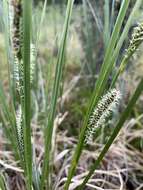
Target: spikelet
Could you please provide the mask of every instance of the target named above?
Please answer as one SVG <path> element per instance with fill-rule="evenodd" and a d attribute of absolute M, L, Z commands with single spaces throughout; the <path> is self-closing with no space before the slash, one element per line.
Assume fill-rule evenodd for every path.
<path fill-rule="evenodd" d="M 101 127 L 105 122 L 106 118 L 109 117 L 110 114 L 119 103 L 119 101 L 121 97 L 121 95 L 119 91 L 115 89 L 110 90 L 107 94 L 103 96 L 97 105 L 89 119 L 89 120 L 86 133 L 85 134 L 85 144 L 90 143 L 92 140 L 97 128 Z"/>
<path fill-rule="evenodd" d="M 15 55 L 14 60 L 14 70 L 13 77 L 15 81 L 16 86 L 16 90 L 17 90 L 22 100 L 24 97 L 24 80 L 23 82 L 24 76 L 24 71 L 22 58 L 21 60 L 18 60 L 18 59 Z"/>
<path fill-rule="evenodd" d="M 24 75 L 24 71 L 23 62 L 22 58 L 21 60 L 18 60 L 18 59 L 15 55 L 14 60 L 14 74 L 13 76 L 16 84 L 16 88 L 19 93 L 19 94 L 21 97 L 22 99 L 24 96 L 24 81 L 23 83 Z M 30 63 L 30 82 L 32 85 L 34 78 L 35 69 L 36 55 L 36 49 L 34 45 L 35 44 L 31 44 L 31 51 L 30 60 L 31 58 Z"/>
<path fill-rule="evenodd" d="M 18 145 L 21 155 L 22 159 L 24 159 L 24 143 L 23 128 L 22 126 L 23 124 L 22 111 L 21 106 L 20 106 L 17 112 L 16 119 L 17 134 L 18 138 Z"/>
<path fill-rule="evenodd" d="M 18 57 L 20 60 L 21 56 L 21 43 L 22 33 L 21 35 L 22 31 L 22 0 L 11 0 L 10 3 L 10 25 L 11 29 L 10 29 L 12 36 L 12 44 L 14 56 Z"/>
<path fill-rule="evenodd" d="M 19 77 L 20 75 L 19 80 L 19 92 L 21 99 L 24 99 L 24 71 L 23 60 L 21 60 L 19 66 Z"/>
<path fill-rule="evenodd" d="M 131 56 L 137 49 L 139 46 L 143 41 L 143 23 L 139 23 L 137 27 L 136 26 L 132 35 L 132 39 L 131 39 L 128 49 L 126 50 L 126 54 L 125 55 L 127 58 Z"/>
<path fill-rule="evenodd" d="M 36 51 L 35 45 L 33 44 L 31 44 L 31 48 L 30 59 L 30 79 L 31 85 L 33 83 L 35 70 L 36 56 L 37 52 Z"/>
<path fill-rule="evenodd" d="M 8 1 L 8 5 L 9 13 L 8 11 L 9 25 L 9 31 L 10 29 L 9 33 L 10 31 L 9 35 L 10 37 L 13 32 L 13 27 L 14 13 L 14 8 L 12 3 L 11 0 Z M 11 40 L 12 40 L 12 39 L 11 38 Z"/>
<path fill-rule="evenodd" d="M 14 78 L 16 82 L 16 87 L 18 91 L 19 85 L 19 70 L 18 65 L 19 67 L 19 62 L 16 56 L 14 58 Z"/>

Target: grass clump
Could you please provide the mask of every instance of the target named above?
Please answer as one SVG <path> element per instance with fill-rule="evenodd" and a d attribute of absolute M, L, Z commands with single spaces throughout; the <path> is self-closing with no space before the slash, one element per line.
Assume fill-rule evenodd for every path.
<path fill-rule="evenodd" d="M 11 105 L 5 99 L 5 94 L 2 85 L 0 85 L 0 103 L 2 107 L 1 115 L 4 131 L 11 144 L 15 158 L 19 163 L 18 167 L 21 167 L 24 174 L 25 187 L 27 190 L 34 189 L 34 190 L 55 189 L 69 190 L 69 188 L 82 190 L 86 188 L 90 179 L 105 158 L 106 154 L 113 143 L 130 114 L 133 108 L 141 94 L 143 89 L 143 77 L 140 81 L 124 109 L 117 117 L 113 128 L 107 136 L 107 140 L 102 145 L 95 160 L 91 164 L 89 171 L 84 174 L 84 179 L 78 181 L 75 187 L 71 187 L 74 181 L 74 177 L 81 156 L 85 151 L 89 151 L 90 145 L 94 144 L 93 138 L 96 134 L 98 139 L 102 132 L 102 127 L 109 118 L 111 111 L 113 114 L 121 99 L 122 92 L 120 88 L 116 89 L 117 80 L 121 73 L 125 70 L 125 66 L 128 62 L 130 57 L 135 53 L 142 41 L 142 23 L 137 27 L 134 32 L 128 48 L 123 58 L 117 71 L 111 80 L 111 84 L 109 84 L 109 79 L 112 75 L 117 60 L 123 44 L 126 38 L 136 11 L 137 11 L 141 4 L 141 0 L 137 0 L 126 23 L 126 13 L 130 4 L 130 0 L 123 0 L 112 31 L 110 27 L 108 22 L 104 29 L 109 31 L 107 37 L 105 31 L 100 31 L 103 35 L 105 53 L 102 65 L 100 70 L 98 76 L 92 75 L 92 83 L 94 88 L 89 98 L 89 102 L 81 129 L 76 131 L 79 132 L 79 138 L 69 140 L 64 132 L 63 133 L 63 139 L 58 140 L 63 142 L 65 135 L 69 142 L 67 143 L 69 149 L 63 150 L 60 148 L 60 153 L 55 157 L 58 144 L 57 141 L 57 129 L 66 117 L 68 113 L 61 114 L 64 103 L 64 90 L 65 80 L 64 76 L 66 59 L 68 59 L 66 52 L 67 42 L 74 0 L 68 0 L 63 29 L 56 53 L 50 56 L 50 60 L 45 67 L 39 63 L 39 59 L 38 50 L 41 31 L 41 28 L 34 31 L 34 24 L 32 2 L 31 0 L 9 0 L 8 3 L 4 0 L 3 3 L 3 24 L 5 31 L 5 39 L 8 63 L 9 83 Z M 71 91 L 74 91 L 76 85 L 79 81 L 80 77 L 87 77 L 85 72 L 81 71 L 80 75 L 74 80 L 67 84 L 69 92 L 66 95 L 70 96 Z M 45 0 L 40 21 L 40 27 L 42 27 L 43 21 L 45 17 L 47 1 Z M 107 0 L 104 9 L 104 16 L 110 17 L 109 11 L 110 5 Z M 87 9 L 86 4 L 91 9 L 94 16 L 94 9 L 88 0 L 83 2 L 84 9 Z M 5 181 L 0 174 L 0 183 L 3 189 Z M 35 138 L 39 142 L 40 150 L 35 142 Z M 70 151 L 72 146 L 76 147 L 74 152 Z M 68 169 L 65 173 L 66 163 L 68 165 Z M 114 9 L 112 9 L 112 17 L 114 14 Z M 70 158 L 65 158 L 67 153 Z M 19 172 L 14 168 L 9 169 Z M 95 61 L 92 58 L 91 65 Z M 63 162 L 58 163 L 61 158 Z M 40 116 L 44 117 L 40 121 Z M 96 130 L 101 127 L 101 131 Z M 111 19 L 107 18 L 107 22 Z M 89 145 L 85 147 L 85 143 Z M 62 182 L 60 178 L 64 178 Z M 39 141 L 39 135 L 41 138 Z"/>

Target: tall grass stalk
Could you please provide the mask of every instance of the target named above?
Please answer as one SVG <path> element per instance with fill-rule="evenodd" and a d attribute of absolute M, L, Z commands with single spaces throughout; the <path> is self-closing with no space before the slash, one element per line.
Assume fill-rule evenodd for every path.
<path fill-rule="evenodd" d="M 40 22 L 39 28 L 37 33 L 36 46 L 36 50 L 38 47 L 39 40 L 40 38 L 41 30 L 44 20 L 46 12 L 47 2 L 49 0 L 45 0 L 44 3 L 42 12 Z"/>
<path fill-rule="evenodd" d="M 30 90 L 30 50 L 31 36 L 32 12 L 32 1 L 30 0 L 24 0 L 23 3 L 23 56 L 24 74 L 24 105 L 23 109 L 24 113 L 24 152 L 25 162 L 27 181 L 27 186 L 29 190 L 32 189 L 32 154 L 31 135 L 31 129 L 30 124 L 31 116 L 30 95 L 31 97 Z"/>
<path fill-rule="evenodd" d="M 110 32 L 111 32 L 114 24 L 115 14 L 115 0 L 112 1 L 111 13 L 110 26 Z"/>
<path fill-rule="evenodd" d="M 73 4 L 74 0 L 68 0 L 66 15 L 64 27 L 60 45 L 60 49 L 59 49 L 55 75 L 54 84 L 52 94 L 52 98 L 50 108 L 47 125 L 45 129 L 45 153 L 44 157 L 42 174 L 41 183 L 41 189 L 44 189 L 45 185 L 48 189 L 50 186 L 50 178 L 49 180 L 50 174 L 50 165 L 51 161 L 50 157 L 51 151 L 51 144 L 53 128 L 54 120 L 56 109 L 57 101 L 60 88 L 60 82 L 62 77 L 62 73 L 64 62 L 64 55 L 66 43 L 67 36 L 69 28 L 69 24 L 70 22 Z"/>
<path fill-rule="evenodd" d="M 110 8 L 109 0 L 105 0 L 104 3 L 104 30 L 103 31 L 104 35 L 103 33 L 104 39 L 104 44 L 105 48 L 106 48 L 110 39 L 110 23 L 109 25 L 110 21 L 110 10 L 109 12 Z"/>
<path fill-rule="evenodd" d="M 110 88 L 113 88 L 114 87 L 117 80 L 119 76 L 123 71 L 125 68 L 125 67 L 129 61 L 129 58 L 132 56 L 128 57 L 124 57 L 121 62 L 120 66 L 117 71 L 113 77 L 112 82 Z"/>

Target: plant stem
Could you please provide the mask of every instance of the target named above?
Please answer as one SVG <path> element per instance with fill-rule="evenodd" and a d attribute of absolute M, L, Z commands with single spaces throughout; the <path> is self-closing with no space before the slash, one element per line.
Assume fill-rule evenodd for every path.
<path fill-rule="evenodd" d="M 119 68 L 118 69 L 112 80 L 112 82 L 110 88 L 112 89 L 114 87 L 117 80 L 119 76 L 123 71 L 125 67 L 129 60 L 129 57 L 123 57 L 122 61 Z"/>
<path fill-rule="evenodd" d="M 32 156 L 31 133 L 30 122 L 31 118 L 30 95 L 30 52 L 31 34 L 31 27 L 32 21 L 31 23 L 32 11 L 32 1 L 30 0 L 24 0 L 23 3 L 23 55 L 24 73 L 24 109 L 23 107 L 24 113 L 24 148 L 25 166 L 25 171 L 27 179 L 27 189 L 32 189 Z"/>

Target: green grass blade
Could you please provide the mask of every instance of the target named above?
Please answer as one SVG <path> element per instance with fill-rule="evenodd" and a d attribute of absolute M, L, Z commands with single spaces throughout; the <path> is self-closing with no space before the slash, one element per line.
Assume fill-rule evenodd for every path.
<path fill-rule="evenodd" d="M 110 26 L 110 31 L 112 31 L 112 27 L 114 26 L 115 14 L 115 0 L 112 0 L 111 13 Z"/>
<path fill-rule="evenodd" d="M 0 103 L 2 107 L 3 113 L 4 111 L 5 116 L 10 123 L 10 124 L 12 128 L 15 124 L 15 121 L 13 120 L 14 116 L 12 117 L 11 113 L 6 102 L 5 97 L 4 90 L 3 90 L 1 82 L 0 83 Z M 15 128 L 14 129 L 15 131 Z"/>
<path fill-rule="evenodd" d="M 32 187 L 32 157 L 31 138 L 31 134 L 30 121 L 31 117 L 30 100 L 30 52 L 31 34 L 31 24 L 32 5 L 32 1 L 30 0 L 24 0 L 23 3 L 23 55 L 24 73 L 24 109 L 24 148 L 25 166 L 25 171 L 27 179 L 27 185 L 28 189 L 31 189 Z"/>
<path fill-rule="evenodd" d="M 90 11 L 94 19 L 95 23 L 97 26 L 97 28 L 100 34 L 102 34 L 103 28 L 101 22 L 102 24 L 102 22 L 97 13 L 97 9 L 96 6 L 92 6 L 91 2 L 89 0 L 85 0 L 84 2 L 83 0 L 83 4 L 87 3 L 88 7 L 87 8 L 87 12 L 90 8 Z M 88 19 L 87 22 L 89 21 Z"/>
<path fill-rule="evenodd" d="M 1 83 L 0 84 L 0 103 L 4 117 L 6 121 L 9 121 L 7 122 L 11 125 L 9 127 L 5 126 L 8 125 L 4 122 L 2 122 L 5 124 L 4 129 L 4 130 L 6 133 L 7 138 L 10 140 L 12 148 L 13 148 L 14 152 L 14 153 L 16 160 L 19 160 L 20 159 L 17 147 L 18 147 L 17 145 L 17 141 L 15 140 L 16 134 L 16 127 L 15 129 L 16 124 L 15 115 L 12 114 L 14 113 L 10 111 L 8 106 L 6 102 L 5 96 Z M 3 120 L 4 121 L 4 118 Z"/>
<path fill-rule="evenodd" d="M 20 158 L 19 152 L 18 149 L 18 142 L 16 136 L 16 134 L 15 136 L 13 130 L 11 126 L 10 127 L 8 122 L 6 122 L 6 119 L 4 115 L 2 113 L 1 117 L 1 120 L 3 124 L 2 125 L 3 130 L 6 137 L 10 143 L 10 146 L 13 151 L 14 156 L 17 162 L 18 160 L 19 162 Z"/>
<path fill-rule="evenodd" d="M 0 190 L 6 190 L 5 184 L 5 180 L 3 176 L 2 175 L 1 173 L 0 175 Z"/>
<path fill-rule="evenodd" d="M 66 42 L 69 26 L 72 10 L 73 4 L 73 0 L 68 0 L 67 10 L 66 15 L 65 21 L 62 38 L 61 40 L 60 49 L 58 55 L 57 63 L 56 68 L 56 73 L 54 81 L 54 85 L 52 93 L 52 97 L 50 111 L 48 118 L 48 125 L 45 129 L 45 152 L 43 166 L 41 184 L 41 188 L 42 190 L 47 183 L 48 188 L 49 186 L 50 165 L 50 159 L 51 141 L 53 129 L 53 126 L 55 114 L 57 101 L 60 87 L 60 82 L 62 77 L 62 73 L 64 62 L 64 54 L 65 50 Z"/>
<path fill-rule="evenodd" d="M 41 31 L 43 23 L 45 16 L 47 4 L 47 0 L 45 0 L 44 3 L 42 12 L 40 21 L 39 28 L 37 33 L 36 46 L 37 49 L 38 45 L 40 38 Z"/>
<path fill-rule="evenodd" d="M 13 86 L 14 88 L 14 81 L 11 77 L 11 71 L 13 68 L 12 69 L 12 64 L 11 64 L 13 60 L 12 60 L 13 58 L 11 57 L 13 57 L 11 53 L 11 49 L 10 44 L 11 46 L 10 37 L 11 39 L 10 34 L 10 21 L 9 17 L 10 19 L 9 7 L 9 3 L 7 1 L 3 0 L 2 4 L 3 14 L 3 28 L 4 32 L 5 44 L 5 49 L 7 57 L 7 61 L 8 73 L 8 81 L 10 93 L 10 95 L 13 101 L 11 101 L 12 107 L 13 111 L 14 110 L 15 100 L 15 92 Z"/>
<path fill-rule="evenodd" d="M 107 46 L 110 39 L 110 23 L 109 25 L 110 22 L 109 17 L 110 19 L 110 15 L 109 8 L 110 10 L 109 4 L 109 0 L 105 0 L 104 3 L 104 27 L 103 34 L 104 40 L 104 44 L 105 50 Z"/>
<path fill-rule="evenodd" d="M 79 190 L 83 190 L 86 184 L 90 178 L 93 174 L 95 170 L 99 165 L 103 159 L 105 155 L 109 149 L 110 147 L 113 143 L 115 139 L 119 133 L 124 123 L 128 117 L 130 113 L 136 102 L 141 94 L 143 90 L 143 78 L 138 85 L 134 94 L 133 95 L 126 108 L 122 114 L 120 118 L 120 119 L 115 127 L 115 128 L 112 134 L 108 140 L 106 144 L 100 154 L 95 162 L 92 166 L 88 174 L 84 180 L 82 184 L 78 189 Z"/>
<path fill-rule="evenodd" d="M 129 1 L 124 0 L 121 7 L 113 32 L 106 52 L 104 61 L 101 70 L 100 74 L 96 83 L 96 87 L 93 93 L 85 119 L 81 131 L 79 138 L 79 140 L 74 154 L 73 157 L 70 169 L 69 170 L 67 182 L 66 182 L 64 190 L 68 190 L 70 183 L 75 171 L 78 161 L 82 151 L 84 140 L 84 136 L 87 125 L 91 111 L 98 101 L 104 90 L 105 89 L 101 86 L 103 85 L 105 88 L 105 84 L 102 83 L 103 79 L 104 81 L 104 76 L 106 72 L 110 65 L 110 60 L 115 46 L 117 41 L 122 24 L 123 21 L 129 4 Z"/>
<path fill-rule="evenodd" d="M 120 66 L 117 71 L 113 77 L 112 82 L 110 86 L 110 88 L 113 88 L 114 87 L 117 80 L 119 76 L 123 71 L 125 68 L 125 67 L 127 64 L 129 60 L 129 58 L 125 57 L 124 56 L 121 62 Z"/>

